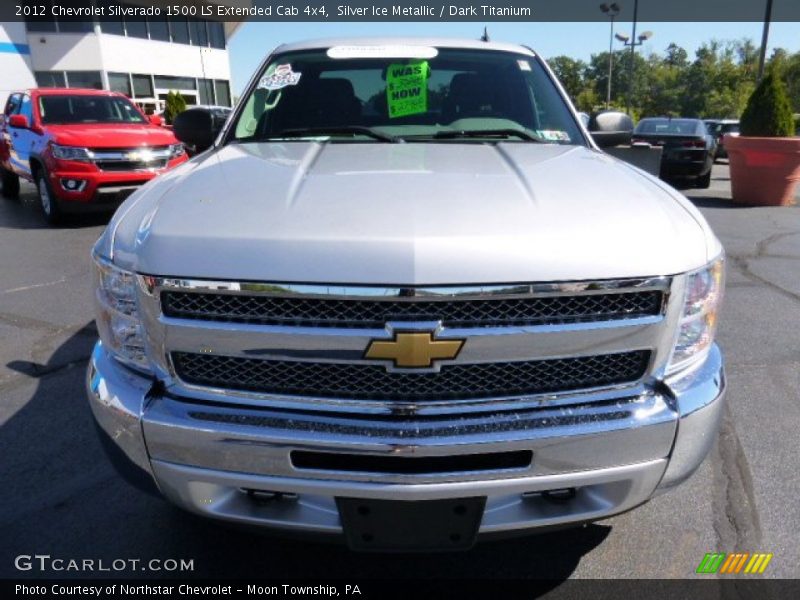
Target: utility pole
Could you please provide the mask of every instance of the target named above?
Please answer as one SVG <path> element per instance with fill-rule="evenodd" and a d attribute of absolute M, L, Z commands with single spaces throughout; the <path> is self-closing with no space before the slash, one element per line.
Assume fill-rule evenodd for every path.
<path fill-rule="evenodd" d="M 620 6 L 616 3 L 608 4 L 604 3 L 600 5 L 601 11 L 608 15 L 610 19 L 609 55 L 608 64 L 608 75 L 606 101 L 606 109 L 610 109 L 611 99 L 612 82 L 613 70 L 613 50 L 614 28 L 614 20 L 621 10 Z"/>
<path fill-rule="evenodd" d="M 634 78 L 635 50 L 636 30 L 638 11 L 638 0 L 634 0 L 634 6 L 632 26 L 631 45 L 629 73 L 629 82 L 627 100 L 627 111 L 630 115 L 633 101 L 632 96 L 633 96 Z"/>
<path fill-rule="evenodd" d="M 635 47 L 641 45 L 654 34 L 650 31 L 642 32 L 637 38 L 636 33 L 636 29 L 638 14 L 638 0 L 634 0 L 634 6 L 632 30 L 632 37 L 621 34 L 616 34 L 615 37 L 625 45 L 630 47 L 629 79 L 626 106 L 626 111 L 630 114 L 633 102 L 633 90 L 635 66 Z"/>
<path fill-rule="evenodd" d="M 766 7 L 763 28 L 762 39 L 759 57 L 758 76 L 758 82 L 762 79 L 765 67 L 766 53 L 768 41 L 772 10 L 773 0 L 766 0 Z"/>

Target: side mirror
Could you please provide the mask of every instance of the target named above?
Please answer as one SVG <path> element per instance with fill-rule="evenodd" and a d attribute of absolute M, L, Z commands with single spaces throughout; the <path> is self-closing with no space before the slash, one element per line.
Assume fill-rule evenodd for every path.
<path fill-rule="evenodd" d="M 163 120 L 161 116 L 159 115 L 154 114 L 149 116 L 149 120 L 152 125 L 157 126 L 162 126 L 163 124 Z"/>
<path fill-rule="evenodd" d="M 588 128 L 596 144 L 602 148 L 630 144 L 634 128 L 632 119 L 625 113 L 614 111 L 607 111 L 593 115 L 590 120 Z"/>
<path fill-rule="evenodd" d="M 178 114 L 173 121 L 173 132 L 178 139 L 185 144 L 193 147 L 197 152 L 201 152 L 212 145 L 221 128 L 210 111 L 204 108 L 192 108 Z"/>
<path fill-rule="evenodd" d="M 10 115 L 9 122 L 9 126 L 13 128 L 24 129 L 29 129 L 30 125 L 26 116 L 20 114 Z"/>

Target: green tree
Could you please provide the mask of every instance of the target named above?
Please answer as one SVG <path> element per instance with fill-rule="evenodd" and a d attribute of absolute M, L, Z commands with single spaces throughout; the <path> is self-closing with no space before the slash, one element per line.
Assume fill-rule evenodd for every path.
<path fill-rule="evenodd" d="M 791 108 L 785 86 L 778 73 L 776 68 L 771 68 L 751 96 L 742 115 L 740 127 L 742 136 L 767 137 L 788 137 L 794 134 L 794 122 Z"/>
<path fill-rule="evenodd" d="M 777 69 L 786 86 L 793 112 L 800 113 L 800 52 L 792 54 L 781 48 L 776 48 L 769 60 L 768 65 L 769 69 Z"/>
<path fill-rule="evenodd" d="M 552 58 L 547 61 L 549 65 L 570 97 L 576 102 L 578 96 L 584 91 L 585 85 L 585 74 L 587 66 L 585 62 L 561 55 Z"/>
<path fill-rule="evenodd" d="M 164 116 L 167 124 L 172 124 L 177 115 L 186 110 L 187 106 L 186 102 L 183 96 L 177 92 L 173 91 L 169 91 L 166 98 L 165 105 L 165 111 Z"/>

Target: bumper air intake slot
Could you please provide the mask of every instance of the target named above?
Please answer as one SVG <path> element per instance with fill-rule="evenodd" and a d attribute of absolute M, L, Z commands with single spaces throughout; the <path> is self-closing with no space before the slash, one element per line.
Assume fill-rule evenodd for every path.
<path fill-rule="evenodd" d="M 322 471 L 356 472 L 407 475 L 416 475 L 473 472 L 525 469 L 531 465 L 533 453 L 529 450 L 503 452 L 442 456 L 407 457 L 350 454 L 303 451 L 292 451 L 290 456 L 293 466 L 298 469 Z"/>

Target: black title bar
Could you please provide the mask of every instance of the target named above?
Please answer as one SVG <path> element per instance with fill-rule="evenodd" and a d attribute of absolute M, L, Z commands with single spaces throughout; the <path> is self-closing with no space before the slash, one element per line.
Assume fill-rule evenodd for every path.
<path fill-rule="evenodd" d="M 600 0 L 389 0 L 222 0 L 218 2 L 190 0 L 147 1 L 127 0 L 4 0 L 0 5 L 0 21 L 43 20 L 91 20 L 114 19 L 140 20 L 144 19 L 167 20 L 193 18 L 227 21 L 330 22 L 530 22 L 577 22 L 606 21 L 610 15 L 600 10 Z M 762 22 L 766 13 L 766 0 L 638 0 L 638 22 Z M 800 22 L 800 0 L 773 0 L 771 21 Z M 621 12 L 615 18 L 623 22 L 632 20 L 635 0 L 616 0 Z"/>

